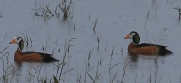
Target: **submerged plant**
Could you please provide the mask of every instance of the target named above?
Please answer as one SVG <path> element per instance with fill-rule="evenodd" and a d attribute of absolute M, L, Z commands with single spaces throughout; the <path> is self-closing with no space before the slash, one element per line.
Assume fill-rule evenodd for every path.
<path fill-rule="evenodd" d="M 55 14 L 59 19 L 60 16 L 60 12 L 59 11 L 60 9 L 63 13 L 63 18 L 66 19 L 71 16 L 70 15 L 72 15 L 71 17 L 73 18 L 73 13 L 74 7 L 73 9 L 73 4 L 72 0 L 70 0 L 68 3 L 67 0 L 62 0 L 62 3 L 59 3 L 56 7 L 54 11 L 56 12 L 53 13 L 51 9 L 50 11 L 49 4 L 46 4 L 45 7 L 43 7 L 37 8 L 36 0 L 35 1 L 35 9 L 32 9 L 35 11 L 34 15 L 36 16 L 40 16 L 45 18 L 49 17 L 53 17 Z M 41 13 L 41 14 L 38 13 L 42 12 Z M 41 12 L 38 12 L 39 11 Z"/>
<path fill-rule="evenodd" d="M 64 19 L 66 19 L 71 15 L 69 14 L 73 13 L 73 8 L 72 11 L 71 13 L 71 7 L 73 7 L 72 4 L 73 4 L 72 0 L 68 1 L 70 2 L 68 4 L 67 0 L 62 0 L 62 4 L 59 4 L 58 6 L 64 14 L 63 15 Z M 67 2 L 67 3 L 66 4 L 66 2 Z M 72 17 L 73 17 L 73 16 L 72 15 Z"/>
<path fill-rule="evenodd" d="M 98 20 L 97 18 L 94 24 L 93 30 L 95 33 L 95 28 L 97 25 L 97 20 Z"/>
<path fill-rule="evenodd" d="M 181 17 L 181 9 L 178 5 L 177 8 L 173 8 L 173 9 L 177 9 L 179 13 L 179 20 Z"/>
<path fill-rule="evenodd" d="M 4 17 L 2 15 L 2 10 L 0 13 L 0 17 Z"/>

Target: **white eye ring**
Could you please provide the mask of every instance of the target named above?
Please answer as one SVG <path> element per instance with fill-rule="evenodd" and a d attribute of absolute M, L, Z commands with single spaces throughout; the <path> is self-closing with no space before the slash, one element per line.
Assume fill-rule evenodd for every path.
<path fill-rule="evenodd" d="M 129 34 L 129 37 L 132 39 L 135 34 L 136 33 L 133 33 Z"/>
<path fill-rule="evenodd" d="M 136 34 L 137 33 L 132 33 L 132 36 Z"/>
<path fill-rule="evenodd" d="M 14 37 L 16 43 L 18 43 L 23 39 L 20 37 L 16 37 L 18 36 Z"/>

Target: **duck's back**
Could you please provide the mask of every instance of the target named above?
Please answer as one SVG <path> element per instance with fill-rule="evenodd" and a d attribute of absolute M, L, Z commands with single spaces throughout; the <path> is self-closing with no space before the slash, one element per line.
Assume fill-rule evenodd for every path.
<path fill-rule="evenodd" d="M 173 53 L 171 51 L 166 49 L 167 46 L 160 45 L 156 44 L 144 43 L 142 43 L 136 46 L 139 48 L 142 48 L 147 47 L 151 49 L 151 47 L 156 47 L 158 49 L 158 53 L 159 55 L 163 55 Z"/>

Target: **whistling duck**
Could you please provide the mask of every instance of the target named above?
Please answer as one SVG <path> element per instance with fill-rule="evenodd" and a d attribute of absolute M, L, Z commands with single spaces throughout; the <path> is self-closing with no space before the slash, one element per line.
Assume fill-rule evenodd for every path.
<path fill-rule="evenodd" d="M 44 62 L 51 62 L 60 61 L 52 57 L 52 54 L 43 53 L 39 52 L 22 52 L 24 46 L 24 42 L 22 38 L 20 37 L 15 37 L 15 39 L 14 37 L 10 43 L 11 44 L 18 44 L 18 46 L 19 46 L 14 54 L 14 60 L 17 61 L 29 61 Z"/>
<path fill-rule="evenodd" d="M 132 39 L 132 41 L 129 45 L 128 47 L 128 51 L 130 54 L 134 54 L 138 55 L 136 54 L 147 55 L 158 55 L 156 54 L 160 55 L 171 54 L 172 52 L 171 51 L 166 49 L 166 46 L 159 45 L 146 43 L 139 44 L 140 40 L 140 37 L 138 33 L 134 31 L 131 31 L 129 34 L 124 37 L 124 39 Z"/>

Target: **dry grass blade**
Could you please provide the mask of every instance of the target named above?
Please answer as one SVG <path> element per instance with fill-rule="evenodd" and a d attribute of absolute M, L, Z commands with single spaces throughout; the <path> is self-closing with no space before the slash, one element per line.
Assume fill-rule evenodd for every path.
<path fill-rule="evenodd" d="M 179 20 L 181 17 L 181 9 L 178 5 L 177 8 L 173 8 L 173 9 L 177 9 L 179 14 Z"/>
<path fill-rule="evenodd" d="M 2 15 L 2 10 L 0 13 L 0 17 L 4 17 Z"/>
<path fill-rule="evenodd" d="M 75 69 L 74 67 L 73 69 L 71 69 L 63 73 L 64 74 L 65 74 Z"/>
<path fill-rule="evenodd" d="M 9 46 L 5 48 L 0 52 L 1 53 L 5 51 L 5 50 L 9 48 Z"/>
<path fill-rule="evenodd" d="M 60 4 L 58 5 L 60 9 L 60 11 L 61 9 L 64 14 L 63 16 L 65 20 L 66 19 L 67 19 L 71 13 L 70 11 L 70 7 L 71 8 L 73 3 L 72 0 L 70 0 L 70 1 L 67 5 L 65 0 L 62 0 L 62 4 Z"/>
<path fill-rule="evenodd" d="M 55 76 L 53 74 L 54 83 L 59 83 L 59 82 Z"/>
<path fill-rule="evenodd" d="M 87 71 L 88 76 L 90 77 L 93 82 L 94 83 L 95 81 L 89 73 Z"/>
<path fill-rule="evenodd" d="M 71 17 L 73 18 L 73 13 L 74 9 L 72 0 L 69 0 L 69 2 L 65 1 L 67 0 L 62 0 L 62 4 L 60 3 L 57 5 L 54 11 L 54 12 L 53 14 L 49 7 L 50 2 L 47 6 L 46 4 L 44 8 L 39 7 L 41 8 L 37 8 L 37 5 L 36 0 L 35 1 L 35 9 L 32 9 L 35 11 L 34 15 L 37 16 L 39 16 L 44 17 L 44 21 L 47 17 L 49 18 L 54 16 L 55 14 L 57 18 L 58 17 L 59 18 L 60 17 L 60 13 L 58 9 L 58 8 L 64 13 L 63 16 L 65 21 L 68 17 L 70 17 L 71 14 L 72 16 Z M 40 13 L 42 14 L 37 14 Z M 41 12 L 38 12 L 39 11 Z"/>
<path fill-rule="evenodd" d="M 95 33 L 95 28 L 97 25 L 97 20 L 98 20 L 97 18 L 94 24 L 93 30 Z"/>
<path fill-rule="evenodd" d="M 53 16 L 54 16 L 48 6 L 47 4 L 46 7 L 47 11 L 45 12 L 49 13 Z"/>
<path fill-rule="evenodd" d="M 114 76 L 111 83 L 114 83 L 114 81 L 118 73 L 118 71 Z"/>

